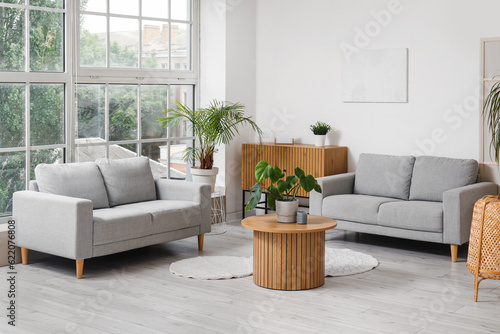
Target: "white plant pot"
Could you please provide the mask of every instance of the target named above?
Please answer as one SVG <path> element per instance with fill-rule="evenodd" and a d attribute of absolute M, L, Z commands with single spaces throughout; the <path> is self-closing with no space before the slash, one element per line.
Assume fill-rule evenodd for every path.
<path fill-rule="evenodd" d="M 315 135 L 315 146 L 325 146 L 326 135 Z"/>
<path fill-rule="evenodd" d="M 300 200 L 296 199 L 292 201 L 286 201 L 276 200 L 277 221 L 280 223 L 295 223 L 296 221 L 298 208 L 299 206 L 299 201 Z"/>
<path fill-rule="evenodd" d="M 213 169 L 201 169 L 197 166 L 195 166 L 190 168 L 191 173 L 193 182 L 197 183 L 201 183 L 210 184 L 211 186 L 211 192 L 214 192 L 216 177 L 218 173 L 219 169 L 216 167 L 211 168 Z"/>

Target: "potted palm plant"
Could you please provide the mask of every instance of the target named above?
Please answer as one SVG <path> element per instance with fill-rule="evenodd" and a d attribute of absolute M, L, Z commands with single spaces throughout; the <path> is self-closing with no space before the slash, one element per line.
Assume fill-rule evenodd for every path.
<path fill-rule="evenodd" d="M 297 166 L 294 170 L 294 175 L 287 176 L 276 166 L 271 166 L 267 161 L 263 160 L 258 163 L 255 168 L 255 176 L 257 181 L 250 191 L 251 195 L 244 211 L 253 210 L 257 206 L 260 201 L 263 189 L 259 182 L 270 179 L 271 185 L 266 189 L 267 195 L 267 204 L 271 210 L 277 210 L 277 221 L 281 223 L 295 223 L 299 204 L 296 198 L 297 191 L 301 188 L 308 192 L 314 190 L 321 194 L 322 190 L 316 179 L 311 175 L 305 175 L 304 171 Z"/>
<path fill-rule="evenodd" d="M 184 153 L 183 160 L 197 166 L 192 166 L 190 170 L 194 182 L 209 183 L 214 191 L 216 176 L 218 172 L 218 168 L 213 166 L 214 160 L 214 154 L 217 150 L 219 145 L 225 144 L 229 144 L 236 135 L 239 134 L 239 127 L 247 124 L 251 125 L 252 129 L 258 133 L 260 142 L 262 137 L 262 131 L 254 121 L 249 117 L 245 117 L 245 108 L 242 104 L 213 100 L 207 108 L 192 109 L 188 107 L 181 102 L 177 100 L 175 108 L 166 110 L 163 117 L 159 118 L 162 127 L 174 127 L 180 124 L 182 121 L 187 120 L 192 130 L 193 135 L 196 139 L 196 143 L 194 147 L 188 147 Z"/>
<path fill-rule="evenodd" d="M 309 127 L 315 136 L 315 146 L 324 146 L 327 133 L 331 130 L 331 126 L 328 124 L 324 122 L 319 121 Z"/>
<path fill-rule="evenodd" d="M 499 164 L 500 156 L 500 82 L 496 82 L 492 87 L 485 101 L 483 108 L 483 115 L 485 115 L 487 119 L 488 128 L 489 128 L 491 135 L 490 150 L 492 147 L 495 155 L 495 161 Z"/>

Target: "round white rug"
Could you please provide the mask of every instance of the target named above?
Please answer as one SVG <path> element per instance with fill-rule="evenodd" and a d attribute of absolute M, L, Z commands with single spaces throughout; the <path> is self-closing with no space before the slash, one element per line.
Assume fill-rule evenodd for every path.
<path fill-rule="evenodd" d="M 334 277 L 358 274 L 369 271 L 378 266 L 378 261 L 373 256 L 358 252 L 353 251 L 349 249 L 339 249 L 325 248 L 325 276 L 330 276 Z"/>
<path fill-rule="evenodd" d="M 183 260 L 172 263 L 170 267 L 170 272 L 183 277 L 207 280 L 238 278 L 252 275 L 253 271 L 253 257 L 248 258 L 244 257 L 224 256 L 202 256 Z M 373 257 L 369 255 L 347 249 L 337 249 L 325 248 L 325 276 L 331 276 L 335 277 L 358 274 L 371 270 L 378 266 L 378 261 Z"/>
<path fill-rule="evenodd" d="M 253 258 L 226 256 L 200 256 L 194 258 L 186 259 L 175 262 L 170 265 L 170 272 L 177 275 L 188 278 L 193 278 L 205 280 L 211 280 L 237 278 L 249 276 L 253 274 Z"/>

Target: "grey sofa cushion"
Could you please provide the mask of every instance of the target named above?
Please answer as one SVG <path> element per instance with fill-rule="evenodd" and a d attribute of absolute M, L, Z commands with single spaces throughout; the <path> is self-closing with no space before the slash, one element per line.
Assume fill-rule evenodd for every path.
<path fill-rule="evenodd" d="M 98 159 L 96 162 L 102 174 L 107 192 L 109 201 L 111 207 L 124 204 L 146 201 L 156 200 L 156 192 L 154 180 L 149 163 L 149 159 L 145 157 L 136 157 L 138 158 L 118 159 Z"/>
<path fill-rule="evenodd" d="M 411 156 L 397 156 L 369 154 L 361 154 L 359 160 L 356 170 L 354 186 L 354 193 L 359 194 L 389 197 L 408 200 L 409 196 L 413 165 L 415 161 L 415 157 Z"/>
<path fill-rule="evenodd" d="M 102 176 L 97 165 L 93 162 L 83 162 L 81 163 L 55 164 L 40 164 L 35 169 L 35 175 L 37 180 L 38 190 L 41 192 L 67 196 L 91 200 L 93 204 L 94 209 L 109 207 L 108 199 Z"/>
<path fill-rule="evenodd" d="M 329 196 L 323 199 L 323 215 L 331 218 L 369 224 L 377 224 L 378 218 L 379 207 L 384 203 L 396 201 L 401 201 L 393 198 L 380 197 L 365 195 L 347 194 L 345 195 L 335 195 Z"/>
<path fill-rule="evenodd" d="M 443 206 L 441 202 L 413 201 L 402 201 L 400 202 L 385 203 L 380 206 L 378 218 L 378 224 L 384 226 L 412 230 L 432 232 L 443 232 Z"/>
<path fill-rule="evenodd" d="M 197 203 L 188 201 L 166 200 L 151 201 L 122 205 L 108 209 L 94 210 L 94 245 L 100 245 L 143 237 L 196 226 L 200 225 L 201 208 Z"/>
<path fill-rule="evenodd" d="M 452 189 L 475 183 L 477 178 L 478 168 L 478 161 L 471 159 L 456 159 L 440 157 L 426 156 L 419 156 L 416 160 L 414 167 L 410 191 L 410 200 L 435 201 L 443 201 L 443 192 Z"/>

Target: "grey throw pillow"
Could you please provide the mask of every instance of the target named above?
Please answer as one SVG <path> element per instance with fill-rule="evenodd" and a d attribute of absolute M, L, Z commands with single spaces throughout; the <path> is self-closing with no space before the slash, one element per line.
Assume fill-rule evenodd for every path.
<path fill-rule="evenodd" d="M 416 160 L 414 167 L 411 183 L 410 196 L 410 200 L 436 201 L 440 203 L 443 199 L 443 192 L 452 189 L 475 183 L 477 179 L 478 169 L 478 161 L 471 159 L 455 159 L 442 157 L 426 156 L 418 156 Z"/>
<path fill-rule="evenodd" d="M 109 204 L 107 195 L 102 176 L 97 165 L 93 162 L 84 162 L 82 163 L 54 164 L 40 164 L 35 169 L 35 174 L 37 181 L 39 191 L 41 192 L 79 198 L 88 199 L 92 201 L 94 209 L 103 208 L 108 208 Z"/>
<path fill-rule="evenodd" d="M 156 190 L 153 175 L 149 163 L 149 159 L 145 157 L 136 157 L 138 158 L 118 159 L 97 159 L 96 163 L 101 171 L 111 207 L 123 204 L 154 200 L 156 200 Z"/>
<path fill-rule="evenodd" d="M 354 191 L 355 194 L 361 194 L 402 199 L 408 201 L 412 173 L 415 157 L 411 156 L 400 156 L 369 154 L 361 154 L 359 160 L 356 170 L 355 176 Z"/>

